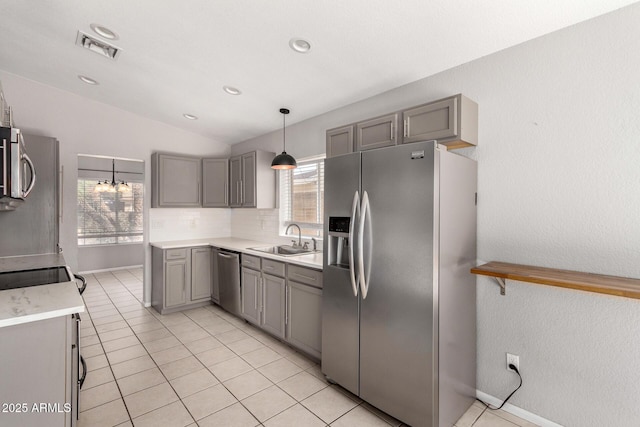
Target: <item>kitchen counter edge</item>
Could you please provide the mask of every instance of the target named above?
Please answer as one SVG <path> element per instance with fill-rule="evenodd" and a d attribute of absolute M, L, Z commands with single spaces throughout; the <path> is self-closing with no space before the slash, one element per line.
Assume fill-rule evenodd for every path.
<path fill-rule="evenodd" d="M 0 328 L 10 326 L 85 312 L 85 306 L 75 281 L 13 289 L 9 289 L 0 291 Z M 62 254 L 43 254 L 41 255 L 33 255 L 6 257 L 0 258 L 0 272 L 13 271 L 36 268 L 42 268 L 67 265 Z"/>
<path fill-rule="evenodd" d="M 211 238 L 209 239 L 200 239 L 184 240 L 153 242 L 149 245 L 161 249 L 170 249 L 191 247 L 208 246 L 235 251 L 270 259 L 320 270 L 323 268 L 322 251 L 312 254 L 287 257 L 248 249 L 252 247 L 268 246 L 272 246 L 273 243 L 236 238 Z"/>

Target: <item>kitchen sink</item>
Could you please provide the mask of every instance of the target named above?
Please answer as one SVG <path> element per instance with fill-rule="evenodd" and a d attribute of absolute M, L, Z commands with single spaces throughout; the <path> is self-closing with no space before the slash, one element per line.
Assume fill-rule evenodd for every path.
<path fill-rule="evenodd" d="M 297 246 L 295 247 L 291 245 L 279 245 L 281 246 L 258 247 L 248 248 L 248 249 L 271 254 L 283 256 L 296 256 L 321 252 L 319 250 L 307 249 Z"/>

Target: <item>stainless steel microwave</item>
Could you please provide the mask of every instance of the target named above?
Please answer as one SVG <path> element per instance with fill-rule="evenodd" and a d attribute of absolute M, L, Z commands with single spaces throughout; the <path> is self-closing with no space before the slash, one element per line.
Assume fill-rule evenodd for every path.
<path fill-rule="evenodd" d="M 33 189 L 36 179 L 36 174 L 31 160 L 25 151 L 25 147 L 22 135 L 19 129 L 11 127 L 0 127 L 0 211 L 5 210 L 14 210 L 29 194 Z"/>

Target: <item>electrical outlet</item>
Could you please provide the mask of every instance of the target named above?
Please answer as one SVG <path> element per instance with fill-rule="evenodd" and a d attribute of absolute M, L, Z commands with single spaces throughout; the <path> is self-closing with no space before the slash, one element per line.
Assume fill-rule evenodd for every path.
<path fill-rule="evenodd" d="M 514 372 L 511 368 L 510 369 L 508 365 L 513 364 L 519 372 L 520 369 L 519 362 L 519 356 L 508 353 L 506 353 L 506 366 L 507 370 Z"/>

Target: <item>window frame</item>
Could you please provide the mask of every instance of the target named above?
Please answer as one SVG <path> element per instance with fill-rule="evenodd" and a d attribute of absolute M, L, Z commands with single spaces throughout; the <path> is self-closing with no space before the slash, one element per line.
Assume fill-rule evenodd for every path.
<path fill-rule="evenodd" d="M 295 183 L 293 176 L 295 169 L 290 170 L 284 170 L 280 171 L 280 176 L 279 189 L 280 193 L 279 197 L 280 201 L 279 235 L 282 237 L 289 237 L 294 236 L 291 234 L 285 235 L 285 230 L 289 225 L 294 224 L 298 225 L 303 230 L 318 230 L 316 235 L 301 234 L 303 238 L 321 240 L 323 236 L 324 223 L 324 199 L 322 195 L 324 183 L 318 184 L 316 191 L 316 206 L 321 208 L 316 210 L 316 222 L 303 222 L 293 220 L 293 187 Z M 297 160 L 298 167 L 308 164 L 315 163 L 319 165 L 321 169 L 319 172 L 320 179 L 324 180 L 324 162 L 327 156 L 316 156 Z M 288 191 L 283 195 L 284 184 L 282 180 L 288 180 Z M 290 174 L 291 177 L 287 178 L 285 174 Z M 289 200 L 283 200 L 289 195 Z"/>
<path fill-rule="evenodd" d="M 85 224 L 81 224 L 80 218 L 81 214 L 86 216 L 86 210 L 81 206 L 80 189 L 81 185 L 85 187 L 85 201 L 86 199 L 86 190 L 87 186 L 94 186 L 99 180 L 98 178 L 78 177 L 77 182 L 78 187 L 76 191 L 77 202 L 76 213 L 78 221 L 77 225 L 76 238 L 78 247 L 95 247 L 134 244 L 142 244 L 144 240 L 144 183 L 141 181 L 128 181 L 133 194 L 133 186 L 140 186 L 139 190 L 139 194 L 141 210 L 136 213 L 140 216 L 141 222 L 139 231 L 125 232 L 106 232 L 102 234 L 87 234 Z M 123 203 L 123 207 L 126 206 L 126 200 L 118 200 L 123 194 L 116 192 L 114 193 L 101 193 L 104 194 L 113 194 L 116 205 L 114 212 L 114 220 L 116 225 L 119 224 L 118 219 L 118 215 L 123 213 L 128 214 L 129 212 L 116 208 L 119 203 Z M 101 243 L 82 243 L 88 240 L 110 239 L 113 238 L 113 241 Z M 135 206 L 135 198 L 131 198 L 132 202 Z M 101 203 L 105 203 L 104 202 L 101 195 Z M 108 218 L 101 213 L 101 217 Z M 133 238 L 139 238 L 132 241 Z"/>

